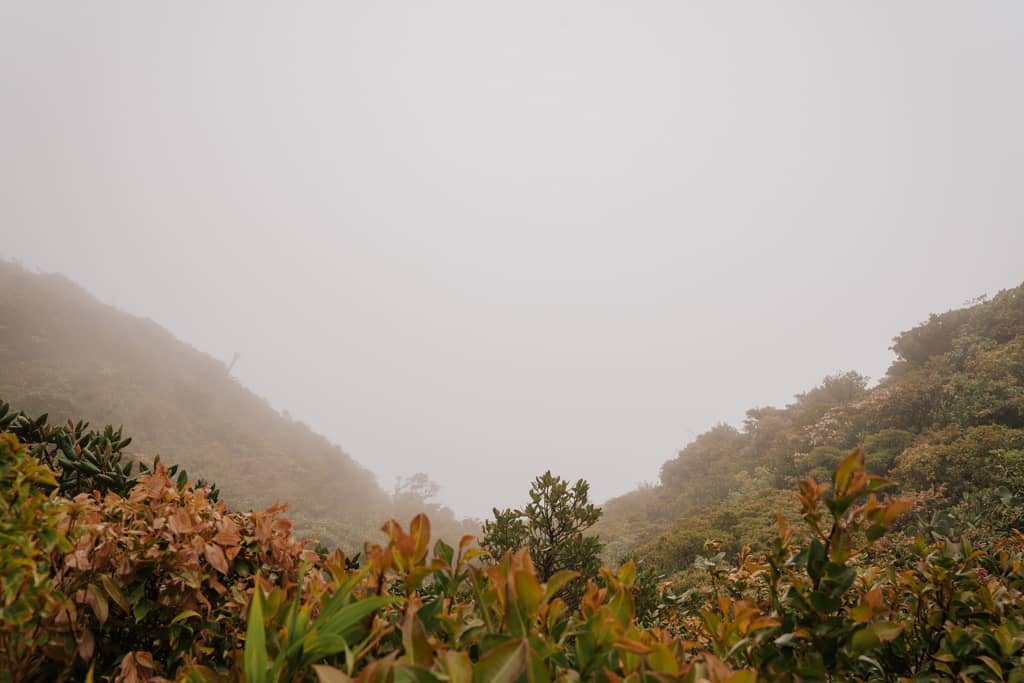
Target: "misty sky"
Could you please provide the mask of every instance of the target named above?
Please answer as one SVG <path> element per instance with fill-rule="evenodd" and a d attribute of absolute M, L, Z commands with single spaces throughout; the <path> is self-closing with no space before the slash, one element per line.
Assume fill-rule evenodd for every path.
<path fill-rule="evenodd" d="M 831 372 L 854 368 L 877 379 L 888 365 L 890 337 L 928 315 L 1024 281 L 1024 2 L 369 2 L 0 2 L 0 255 L 70 276 L 104 301 L 157 321 L 194 346 L 227 361 L 240 351 L 236 374 L 247 386 L 339 443 L 390 487 L 395 475 L 426 471 L 442 485 L 441 499 L 465 515 L 523 502 L 531 478 L 545 469 L 590 480 L 599 500 L 657 478 L 659 466 L 697 433 L 720 421 L 738 423 L 749 406 L 784 403 Z"/>

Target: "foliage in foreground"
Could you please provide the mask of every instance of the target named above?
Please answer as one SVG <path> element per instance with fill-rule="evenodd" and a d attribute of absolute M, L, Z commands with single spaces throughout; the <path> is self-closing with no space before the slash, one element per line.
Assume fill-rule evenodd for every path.
<path fill-rule="evenodd" d="M 601 566 L 599 557 L 602 547 L 597 536 L 585 533 L 600 517 L 601 509 L 589 501 L 589 483 L 580 479 L 573 485 L 548 471 L 531 482 L 530 501 L 523 510 L 493 509 L 494 519 L 484 522 L 481 546 L 493 557 L 501 557 L 510 552 L 527 549 L 541 581 L 547 581 L 559 571 L 570 570 L 577 572 L 583 580 L 596 577 Z M 577 607 L 585 586 L 584 581 L 574 581 L 560 594 L 572 607 Z"/>
<path fill-rule="evenodd" d="M 655 625 L 642 628 L 636 619 L 637 571 L 632 562 L 588 580 L 577 608 L 570 608 L 559 594 L 578 574 L 564 570 L 542 577 L 527 550 L 491 557 L 467 536 L 455 547 L 431 541 L 429 520 L 417 515 L 406 530 L 393 520 L 385 525 L 386 544 L 366 544 L 360 567 L 339 552 L 327 558 L 295 538 L 280 508 L 250 513 L 231 512 L 204 487 L 170 479 L 164 465 L 141 475 L 124 491 L 69 491 L 63 480 L 77 472 L 74 448 L 68 465 L 50 469 L 41 461 L 39 444 L 22 444 L 10 428 L 26 429 L 23 415 L 0 435 L 0 538 L 0 680 L 93 680 L 286 681 L 450 681 L 454 683 L 567 681 L 1024 680 L 1024 546 L 1012 510 L 1020 504 L 1009 491 L 1000 506 L 979 500 L 971 511 L 1000 509 L 1005 515 L 988 514 L 959 533 L 952 518 L 919 530 L 896 524 L 912 503 L 881 496 L 889 482 L 867 472 L 863 452 L 855 451 L 841 460 L 829 484 L 801 481 L 797 502 L 805 531 L 801 536 L 780 515 L 772 548 L 759 556 L 744 549 L 733 564 L 721 554 L 704 560 L 705 587 L 661 608 Z"/>

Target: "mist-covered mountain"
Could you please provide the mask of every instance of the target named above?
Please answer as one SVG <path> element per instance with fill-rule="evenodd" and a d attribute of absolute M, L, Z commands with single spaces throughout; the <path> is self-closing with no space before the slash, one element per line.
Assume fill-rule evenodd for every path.
<path fill-rule="evenodd" d="M 238 509 L 261 508 L 278 501 L 287 502 L 299 533 L 319 538 L 324 544 L 353 548 L 375 535 L 381 524 L 392 515 L 403 519 L 425 508 L 441 533 L 453 536 L 476 529 L 475 523 L 457 521 L 452 511 L 424 500 L 430 488 L 426 479 L 397 495 L 382 490 L 372 473 L 337 446 L 302 423 L 282 415 L 231 376 L 224 363 L 182 342 L 155 322 L 125 313 L 103 303 L 61 275 L 32 273 L 13 263 L 0 261 L 0 397 L 31 414 L 48 413 L 51 421 L 83 418 L 98 426 L 109 423 L 122 426 L 134 439 L 131 450 L 147 459 L 159 453 L 164 462 L 181 464 L 193 476 L 215 481 Z"/>

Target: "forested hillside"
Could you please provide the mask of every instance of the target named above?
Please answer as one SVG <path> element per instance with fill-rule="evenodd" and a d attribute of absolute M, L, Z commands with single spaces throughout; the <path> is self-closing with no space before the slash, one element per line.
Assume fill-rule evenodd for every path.
<path fill-rule="evenodd" d="M 128 315 L 102 303 L 63 276 L 32 273 L 0 259 L 0 397 L 33 415 L 48 413 L 51 423 L 73 418 L 103 424 L 121 425 L 133 439 L 130 450 L 150 460 L 159 453 L 164 462 L 181 464 L 192 475 L 217 482 L 237 509 L 259 509 L 277 500 L 288 502 L 298 533 L 318 537 L 324 544 L 354 548 L 376 533 L 381 521 L 393 515 L 406 516 L 427 510 L 441 532 L 454 537 L 476 528 L 476 524 L 459 522 L 449 510 L 421 499 L 430 486 L 410 486 L 398 497 L 382 490 L 371 473 L 352 457 L 303 424 L 283 416 L 232 377 L 223 363 L 182 342 L 151 320 Z"/>
<path fill-rule="evenodd" d="M 661 483 L 609 502 L 601 539 L 591 533 L 602 511 L 588 500 L 589 485 L 545 473 L 534 481 L 523 509 L 496 510 L 478 545 L 469 534 L 451 545 L 437 540 L 428 516 L 417 514 L 406 527 L 386 515 L 420 506 L 432 487 L 427 477 L 411 477 L 400 494 L 387 496 L 352 459 L 301 425 L 285 419 L 232 380 L 223 365 L 182 344 L 158 327 L 103 306 L 60 277 L 32 275 L 4 266 L 0 337 L 3 391 L 18 396 L 22 406 L 0 408 L 0 681 L 307 682 L 542 683 L 556 681 L 663 683 L 874 680 L 1023 681 L 1024 666 L 1024 288 L 1008 291 L 971 307 L 936 316 L 895 338 L 896 361 L 878 387 L 855 373 L 834 375 L 784 408 L 754 408 L 741 430 L 722 424 L 702 435 L 663 467 Z M 359 557 L 315 546 L 294 533 L 318 527 L 345 540 L 383 522 L 384 536 L 363 543 Z M 151 467 L 126 457 L 127 433 L 101 423 L 110 418 L 143 434 L 143 444 L 171 456 Z M 56 424 L 21 407 L 100 419 L 93 430 L 80 422 Z M 602 569 L 596 559 L 602 544 L 636 559 Z M 290 497 L 300 505 L 297 527 L 271 499 Z M 453 532 L 450 512 L 431 510 Z"/>
<path fill-rule="evenodd" d="M 609 501 L 597 529 L 606 543 L 606 557 L 617 560 L 629 553 L 656 570 L 669 573 L 687 570 L 712 547 L 737 552 L 746 542 L 763 549 L 773 535 L 774 520 L 764 512 L 771 509 L 795 511 L 797 504 L 790 491 L 797 480 L 808 477 L 824 481 L 850 448 L 863 447 L 869 472 L 897 479 L 905 493 L 929 502 L 921 508 L 932 512 L 958 504 L 966 494 L 981 496 L 998 488 L 1020 491 L 1024 480 L 1024 285 L 970 306 L 930 317 L 927 321 L 895 337 L 892 349 L 897 357 L 882 380 L 870 389 L 866 378 L 854 372 L 833 375 L 783 408 L 752 408 L 740 429 L 722 424 L 702 434 L 661 468 L 660 483 Z"/>

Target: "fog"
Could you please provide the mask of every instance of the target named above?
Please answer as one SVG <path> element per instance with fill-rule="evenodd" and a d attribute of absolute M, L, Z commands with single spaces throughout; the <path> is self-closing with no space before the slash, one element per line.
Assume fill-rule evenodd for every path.
<path fill-rule="evenodd" d="M 891 336 L 928 316 L 1024 280 L 1024 4 L 1011 2 L 279 3 L 1 2 L 0 10 L 0 255 L 73 278 L 106 303 L 158 321 L 181 339 L 225 361 L 241 354 L 233 372 L 245 385 L 340 444 L 389 488 L 395 476 L 425 471 L 442 486 L 440 498 L 464 515 L 523 502 L 531 478 L 545 470 L 589 480 L 599 501 L 658 477 L 659 466 L 697 433 L 720 421 L 738 423 L 749 406 L 784 403 L 829 373 L 853 368 L 877 379 L 886 370 Z"/>

